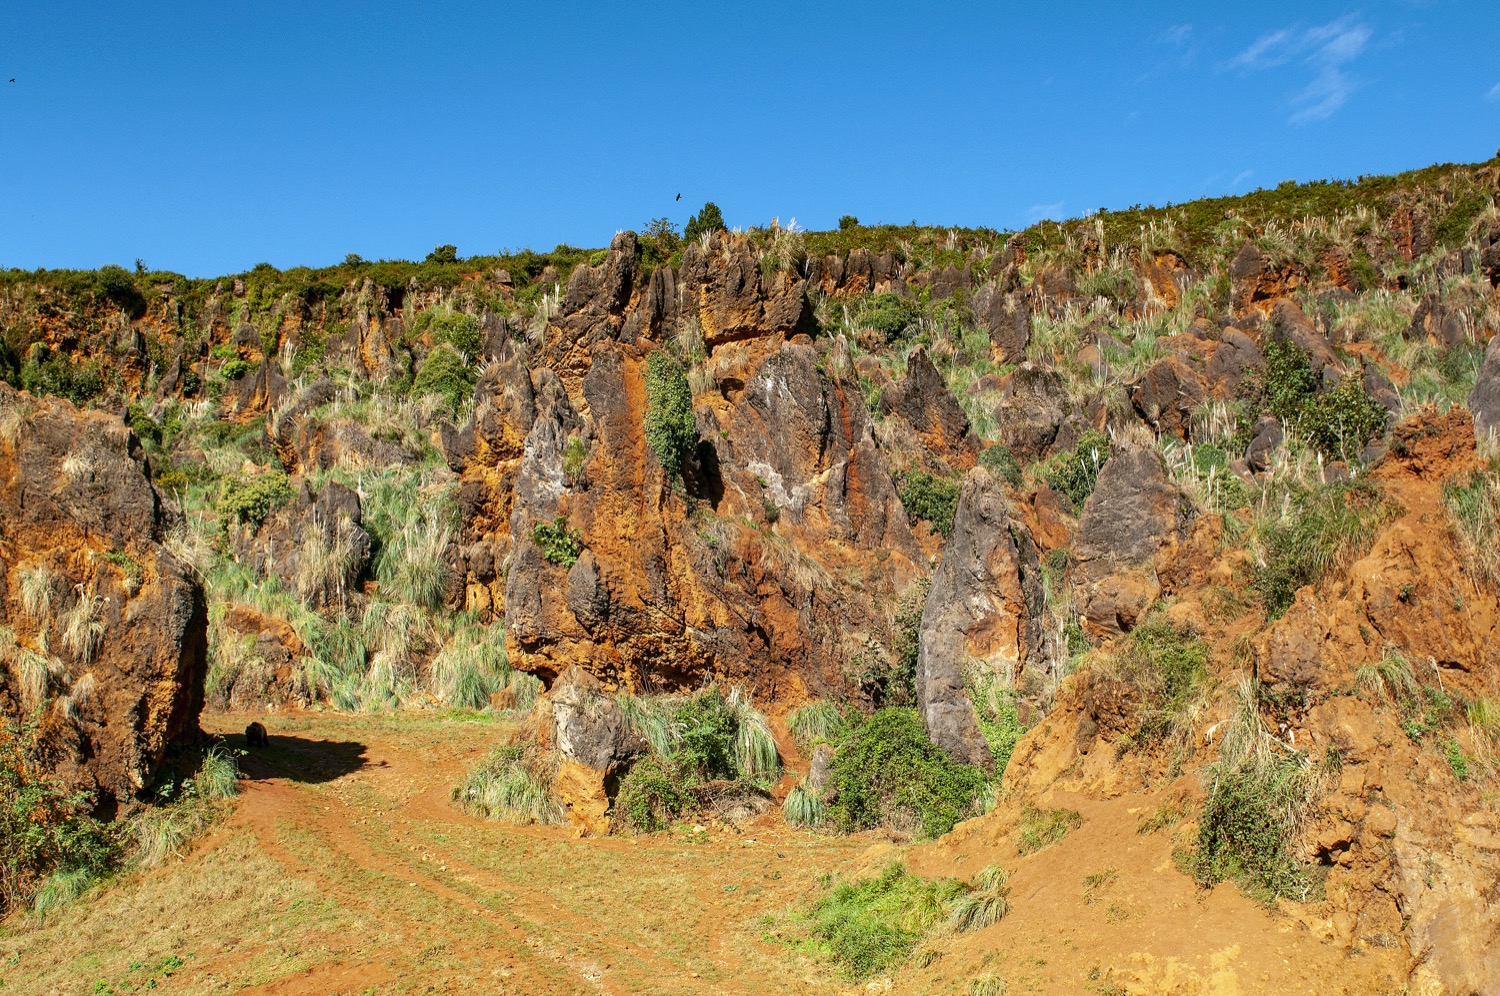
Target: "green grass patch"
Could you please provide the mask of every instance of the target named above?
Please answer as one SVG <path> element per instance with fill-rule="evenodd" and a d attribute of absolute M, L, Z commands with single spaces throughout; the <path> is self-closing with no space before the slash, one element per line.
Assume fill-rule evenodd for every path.
<path fill-rule="evenodd" d="M 1026 806 L 1022 812 L 1016 834 L 1016 846 L 1021 855 L 1028 855 L 1057 843 L 1083 824 L 1083 817 L 1077 811 L 1064 808 L 1041 809 L 1033 806 Z"/>

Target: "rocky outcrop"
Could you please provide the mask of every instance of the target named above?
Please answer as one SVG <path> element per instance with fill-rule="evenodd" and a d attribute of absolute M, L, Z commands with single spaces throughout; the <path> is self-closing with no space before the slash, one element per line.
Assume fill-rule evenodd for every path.
<path fill-rule="evenodd" d="M 1095 635 L 1113 636 L 1131 629 L 1160 592 L 1151 561 L 1165 542 L 1186 526 L 1185 505 L 1155 447 L 1127 445 L 1117 447 L 1101 469 L 1096 486 L 1082 511 L 1074 553 L 1078 565 L 1075 577 L 1085 627 Z"/>
<path fill-rule="evenodd" d="M 973 465 L 978 448 L 978 442 L 970 432 L 969 420 L 924 349 L 919 348 L 909 357 L 906 377 L 886 388 L 881 395 L 881 408 L 886 414 L 901 418 L 910 426 L 927 452 L 953 468 L 962 471 Z"/>
<path fill-rule="evenodd" d="M 959 761 L 990 766 L 992 762 L 966 689 L 971 679 L 985 677 L 1021 687 L 1041 648 L 1043 593 L 1040 567 L 1031 537 L 1023 525 L 1011 518 L 1002 485 L 985 468 L 976 468 L 965 477 L 951 535 L 936 573 L 920 622 L 916 683 L 918 706 L 932 741 Z"/>
<path fill-rule="evenodd" d="M 46 763 L 70 786 L 94 793 L 96 806 L 107 813 L 149 787 L 170 741 L 196 735 L 206 669 L 206 611 L 203 591 L 193 576 L 162 544 L 174 514 L 152 484 L 141 445 L 129 428 L 104 413 L 80 411 L 61 399 L 40 400 L 0 384 L 0 628 L 0 716 L 11 721 L 38 715 Z"/>
<path fill-rule="evenodd" d="M 645 363 L 639 351 L 619 344 L 600 347 L 593 355 L 575 403 L 549 371 L 537 373 L 536 413 L 516 472 L 504 601 L 512 663 L 550 678 L 579 663 L 610 687 L 693 684 L 710 674 L 750 685 L 758 698 L 850 689 L 850 658 L 893 643 L 884 602 L 915 579 L 920 555 L 858 391 L 822 373 L 814 347 L 790 341 L 757 355 L 745 350 L 744 365 L 720 365 L 721 402 L 699 408 L 700 443 L 680 485 L 674 485 L 650 454 L 644 437 Z M 539 525 L 555 525 L 559 517 L 580 548 L 577 560 L 549 556 L 534 536 Z M 580 477 L 570 477 L 562 453 L 574 437 L 588 456 Z M 846 585 L 839 573 L 858 564 L 867 580 L 863 592 Z"/>
<path fill-rule="evenodd" d="M 1476 434 L 1481 438 L 1488 438 L 1500 444 L 1500 335 L 1492 337 L 1486 349 L 1476 383 L 1469 399 L 1469 407 L 1472 412 Z"/>

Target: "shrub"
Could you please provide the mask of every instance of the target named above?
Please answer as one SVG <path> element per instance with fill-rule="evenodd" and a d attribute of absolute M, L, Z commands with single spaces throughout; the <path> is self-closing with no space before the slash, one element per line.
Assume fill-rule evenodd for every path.
<path fill-rule="evenodd" d="M 270 515 L 292 499 L 292 490 L 284 474 L 273 472 L 246 479 L 227 479 L 223 485 L 215 507 L 219 515 L 228 520 L 244 522 L 256 529 Z"/>
<path fill-rule="evenodd" d="M 656 832 L 668 828 L 688 806 L 690 799 L 680 786 L 684 776 L 674 769 L 670 762 L 654 756 L 649 756 L 635 763 L 621 782 L 615 805 L 615 813 L 627 828 L 638 833 Z"/>
<path fill-rule="evenodd" d="M 1001 477 L 1013 487 L 1020 487 L 1023 480 L 1022 468 L 1009 448 L 1002 444 L 995 444 L 986 448 L 979 457 L 979 463 Z"/>
<path fill-rule="evenodd" d="M 1319 786 L 1310 760 L 1301 753 L 1287 751 L 1269 735 L 1260 716 L 1257 686 L 1247 678 L 1238 688 L 1236 712 L 1225 731 L 1219 760 L 1204 769 L 1203 780 L 1208 795 L 1199 818 L 1196 846 L 1190 861 L 1199 884 L 1207 886 L 1232 878 L 1252 897 L 1269 902 L 1282 895 L 1305 900 L 1317 890 L 1318 883 L 1296 857 L 1295 844 Z"/>
<path fill-rule="evenodd" d="M 495 748 L 481 765 L 469 771 L 452 791 L 451 799 L 458 808 L 486 818 L 521 823 L 555 823 L 561 820 L 561 812 L 552 797 L 551 778 L 527 763 L 523 749 L 516 744 Z"/>
<path fill-rule="evenodd" d="M 104 377 L 99 363 L 91 359 L 77 364 L 63 354 L 49 354 L 45 346 L 37 343 L 19 374 L 19 386 L 37 395 L 49 394 L 64 397 L 77 404 L 83 404 L 100 393 L 104 386 Z"/>
<path fill-rule="evenodd" d="M 914 525 L 918 520 L 928 521 L 936 531 L 947 537 L 951 532 L 961 487 L 959 480 L 939 477 L 914 468 L 897 475 L 899 495 L 907 512 L 910 523 Z"/>
<path fill-rule="evenodd" d="M 119 265 L 106 265 L 98 271 L 97 279 L 100 292 L 124 311 L 132 318 L 138 318 L 145 314 L 147 306 L 145 299 L 131 274 Z"/>
<path fill-rule="evenodd" d="M 39 747 L 36 727 L 29 724 L 19 727 L 8 724 L 0 727 L 0 917 L 15 909 L 54 875 L 64 875 L 74 886 L 104 874 L 117 861 L 119 850 L 112 828 L 86 815 L 89 796 L 69 793 L 63 786 L 37 771 L 34 761 Z"/>
<path fill-rule="evenodd" d="M 871 296 L 861 305 L 856 321 L 859 328 L 872 329 L 891 341 L 905 341 L 911 338 L 919 327 L 922 314 L 920 305 L 912 299 L 894 294 L 887 293 Z"/>
<path fill-rule="evenodd" d="M 470 314 L 452 312 L 445 309 L 429 309 L 421 312 L 414 318 L 406 333 L 409 338 L 416 338 L 427 332 L 433 345 L 448 344 L 468 362 L 472 363 L 480 356 L 483 344 L 483 329 L 478 319 Z"/>
<path fill-rule="evenodd" d="M 437 395 L 446 401 L 451 412 L 457 413 L 472 395 L 475 382 L 474 370 L 457 350 L 444 342 L 432 349 L 422 363 L 413 381 L 409 396 L 418 399 L 431 395 Z"/>
<path fill-rule="evenodd" d="M 580 536 L 568 529 L 566 517 L 560 515 L 550 522 L 539 522 L 533 527 L 532 538 L 545 560 L 552 564 L 570 568 L 576 563 L 584 547 Z"/>
<path fill-rule="evenodd" d="M 425 262 L 440 264 L 454 264 L 458 262 L 457 247 L 452 244 L 442 244 L 436 246 L 425 258 Z"/>
<path fill-rule="evenodd" d="M 1309 488 L 1292 486 L 1278 515 L 1261 525 L 1256 533 L 1259 555 L 1250 586 L 1260 594 L 1271 619 L 1279 618 L 1290 606 L 1298 588 L 1318 582 L 1328 571 L 1371 543 L 1378 527 L 1389 519 L 1394 509 L 1372 482 L 1362 480 L 1329 482 Z"/>
<path fill-rule="evenodd" d="M 1099 472 L 1110 455 L 1110 442 L 1104 434 L 1091 429 L 1082 435 L 1072 452 L 1056 454 L 1046 462 L 1043 478 L 1052 490 L 1066 497 L 1075 510 L 1081 511 L 1096 485 Z"/>
<path fill-rule="evenodd" d="M 668 474 L 678 473 L 697 443 L 697 429 L 692 404 L 692 392 L 681 363 L 669 353 L 658 350 L 648 357 L 646 377 L 647 407 L 644 416 L 644 431 L 648 445 Z"/>
<path fill-rule="evenodd" d="M 1193 704 L 1208 677 L 1209 646 L 1190 631 L 1178 629 L 1157 616 L 1137 627 L 1121 643 L 1111 662 L 1117 674 L 1140 690 L 1142 700 L 1136 720 L 1135 739 L 1139 742 L 1158 741 L 1181 731 Z"/>
<path fill-rule="evenodd" d="M 859 227 L 859 220 L 855 215 L 849 214 L 841 215 L 838 221 L 838 226 L 841 231 L 846 231 Z"/>
<path fill-rule="evenodd" d="M 995 678 L 987 677 L 971 683 L 969 689 L 970 698 L 975 708 L 977 723 L 994 761 L 996 778 L 1002 778 L 1016 745 L 1028 728 L 1020 720 L 1015 690 L 1002 686 Z"/>
<path fill-rule="evenodd" d="M 235 380 L 254 370 L 257 365 L 243 359 L 235 358 L 225 362 L 218 371 L 221 377 L 226 380 Z"/>
<path fill-rule="evenodd" d="M 926 879 L 910 875 L 900 864 L 892 864 L 877 877 L 859 882 L 838 884 L 827 896 L 813 904 L 808 914 L 809 929 L 829 957 L 852 979 L 863 979 L 904 962 L 922 938 L 949 916 L 948 906 L 966 890 L 964 884 L 951 879 Z"/>
<path fill-rule="evenodd" d="M 1328 456 L 1347 460 L 1373 437 L 1383 431 L 1387 420 L 1386 412 L 1366 394 L 1358 378 L 1346 375 L 1332 391 L 1317 394 L 1318 380 L 1311 368 L 1307 354 L 1294 344 L 1274 341 L 1266 344 L 1265 392 L 1268 410 L 1286 425 L 1292 427 L 1318 451 Z"/>
<path fill-rule="evenodd" d="M 1061 841 L 1068 833 L 1082 825 L 1083 819 L 1077 811 L 1063 808 L 1042 809 L 1032 806 L 1028 806 L 1023 809 L 1017 831 L 1016 843 L 1019 853 L 1023 856 L 1045 848 Z"/>
<path fill-rule="evenodd" d="M 720 208 L 712 202 L 707 202 L 699 213 L 691 216 L 685 227 L 683 237 L 686 241 L 691 242 L 696 240 L 703 234 L 716 231 L 725 231 L 727 228 Z"/>
<path fill-rule="evenodd" d="M 890 707 L 882 710 L 842 738 L 831 766 L 830 779 L 837 792 L 836 800 L 829 808 L 829 820 L 843 832 L 866 829 L 884 824 L 914 831 L 931 838 L 950 831 L 955 823 L 976 813 L 987 781 L 981 770 L 955 762 L 931 742 L 914 709 Z"/>

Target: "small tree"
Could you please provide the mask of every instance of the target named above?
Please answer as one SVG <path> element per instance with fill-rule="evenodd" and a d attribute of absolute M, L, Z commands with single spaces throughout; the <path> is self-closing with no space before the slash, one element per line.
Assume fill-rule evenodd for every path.
<path fill-rule="evenodd" d="M 444 264 L 458 263 L 457 247 L 452 244 L 443 244 L 435 247 L 426 257 L 426 262 Z"/>
<path fill-rule="evenodd" d="M 669 353 L 657 350 L 648 357 L 646 377 L 647 406 L 644 418 L 644 429 L 647 443 L 664 469 L 676 474 L 696 444 L 697 438 L 696 424 L 692 408 L 692 393 L 681 363 Z"/>
<path fill-rule="evenodd" d="M 717 205 L 712 202 L 707 202 L 699 213 L 690 217 L 684 231 L 684 238 L 688 241 L 693 241 L 704 233 L 727 230 L 721 211 Z"/>
<path fill-rule="evenodd" d="M 839 229 L 845 231 L 859 227 L 859 221 L 857 217 L 851 214 L 845 214 L 839 218 Z"/>

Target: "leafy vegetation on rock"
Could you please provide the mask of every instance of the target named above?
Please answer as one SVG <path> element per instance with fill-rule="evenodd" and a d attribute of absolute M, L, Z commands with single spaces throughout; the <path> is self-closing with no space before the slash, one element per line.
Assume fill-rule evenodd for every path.
<path fill-rule="evenodd" d="M 668 352 L 658 350 L 648 357 L 646 376 L 647 405 L 644 426 L 646 441 L 662 467 L 670 474 L 678 473 L 697 443 L 697 429 L 692 407 L 692 393 L 682 364 Z"/>

